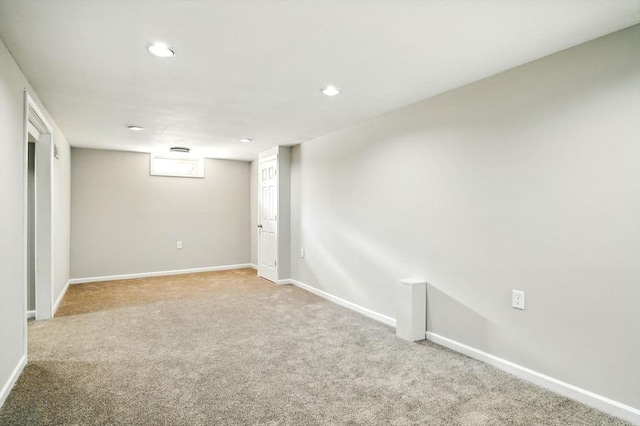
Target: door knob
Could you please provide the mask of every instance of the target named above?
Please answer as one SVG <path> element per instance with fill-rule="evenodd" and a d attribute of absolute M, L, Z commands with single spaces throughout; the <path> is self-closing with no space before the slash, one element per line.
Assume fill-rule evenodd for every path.
<path fill-rule="evenodd" d="M 259 228 L 261 228 L 264 227 L 260 224 L 256 226 Z"/>

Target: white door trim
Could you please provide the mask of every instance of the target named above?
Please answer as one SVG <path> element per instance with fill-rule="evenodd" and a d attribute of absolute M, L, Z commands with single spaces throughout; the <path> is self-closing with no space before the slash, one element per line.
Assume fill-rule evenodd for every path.
<path fill-rule="evenodd" d="M 36 320 L 49 319 L 53 317 L 53 216 L 52 212 L 53 204 L 53 130 L 36 103 L 30 95 L 25 90 L 24 111 L 24 137 L 23 146 L 24 154 L 23 171 L 24 199 L 24 211 L 27 212 L 27 198 L 28 140 L 30 129 L 32 133 L 38 132 L 36 145 L 35 162 L 35 212 L 36 216 L 35 227 L 36 285 L 35 290 L 36 312 Z M 25 312 L 25 334 L 26 336 L 27 300 L 27 247 L 25 243 L 24 254 L 24 271 L 25 281 L 24 290 Z M 24 241 L 27 242 L 27 220 L 24 224 Z"/>

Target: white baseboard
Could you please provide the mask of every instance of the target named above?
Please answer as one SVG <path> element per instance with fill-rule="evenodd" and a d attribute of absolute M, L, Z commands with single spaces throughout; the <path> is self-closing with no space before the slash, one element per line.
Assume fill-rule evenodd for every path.
<path fill-rule="evenodd" d="M 276 284 L 281 285 L 288 285 L 293 284 L 291 279 L 281 279 L 283 280 L 278 280 Z"/>
<path fill-rule="evenodd" d="M 28 310 L 27 313 L 27 319 L 35 318 L 36 314 L 36 311 L 34 310 Z"/>
<path fill-rule="evenodd" d="M 450 339 L 427 331 L 426 338 L 433 342 L 488 364 L 522 379 L 535 384 L 599 410 L 631 422 L 640 426 L 640 410 L 634 408 L 589 391 L 551 377 L 490 354 Z"/>
<path fill-rule="evenodd" d="M 293 279 L 284 280 L 288 284 L 292 284 L 296 286 L 319 296 L 328 300 L 357 312 L 368 317 L 393 327 L 396 327 L 396 320 L 392 318 L 366 308 L 323 291 Z"/>
<path fill-rule="evenodd" d="M 70 284 L 79 284 L 96 282 L 109 281 L 128 279 L 142 278 L 160 276 L 177 275 L 194 273 L 227 270 L 247 268 L 251 268 L 255 266 L 249 263 L 244 264 L 227 265 L 210 267 L 186 269 L 141 273 L 127 274 L 95 277 L 76 278 L 70 279 Z"/>
<path fill-rule="evenodd" d="M 1 408 L 9 394 L 11 390 L 15 384 L 27 363 L 27 356 L 23 355 L 6 382 L 2 387 L 0 391 L 0 408 Z"/>
<path fill-rule="evenodd" d="M 53 307 L 52 313 L 52 317 L 55 317 L 56 312 L 68 289 L 71 282 L 71 280 L 68 280 L 64 288 L 61 293 L 58 297 Z"/>
<path fill-rule="evenodd" d="M 247 264 L 248 266 L 246 267 L 249 267 L 255 270 L 256 270 L 258 269 L 258 265 L 254 264 L 250 263 L 252 264 Z"/>
<path fill-rule="evenodd" d="M 468 356 L 486 363 L 494 367 L 507 372 L 517 377 L 545 388 L 599 410 L 631 422 L 640 426 L 640 410 L 551 377 L 455 341 L 431 332 L 426 331 L 425 337 L 431 341 Z M 396 324 L 395 319 L 373 311 L 293 279 L 279 280 L 278 284 L 292 284 L 328 300 L 395 328 Z"/>

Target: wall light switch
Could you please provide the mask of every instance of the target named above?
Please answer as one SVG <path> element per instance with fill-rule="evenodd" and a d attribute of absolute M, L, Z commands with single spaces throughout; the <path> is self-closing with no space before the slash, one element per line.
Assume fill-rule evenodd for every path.
<path fill-rule="evenodd" d="M 300 251 L 300 257 L 303 258 L 305 257 L 305 250 L 303 247 Z"/>
<path fill-rule="evenodd" d="M 177 241 L 177 249 L 182 249 L 183 246 L 182 241 Z"/>
<path fill-rule="evenodd" d="M 512 290 L 512 307 L 516 309 L 524 310 L 525 308 L 525 295 L 524 291 Z"/>

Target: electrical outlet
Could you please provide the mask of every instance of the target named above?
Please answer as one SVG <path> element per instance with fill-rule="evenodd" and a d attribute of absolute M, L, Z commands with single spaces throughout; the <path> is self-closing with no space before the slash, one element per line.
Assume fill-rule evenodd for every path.
<path fill-rule="evenodd" d="M 177 249 L 182 249 L 183 246 L 182 241 L 177 241 L 177 245 L 176 243 Z"/>
<path fill-rule="evenodd" d="M 303 258 L 305 257 L 305 250 L 303 247 L 300 251 L 300 257 Z"/>
<path fill-rule="evenodd" d="M 524 310 L 525 308 L 525 295 L 524 291 L 512 290 L 512 307 L 516 309 Z"/>

